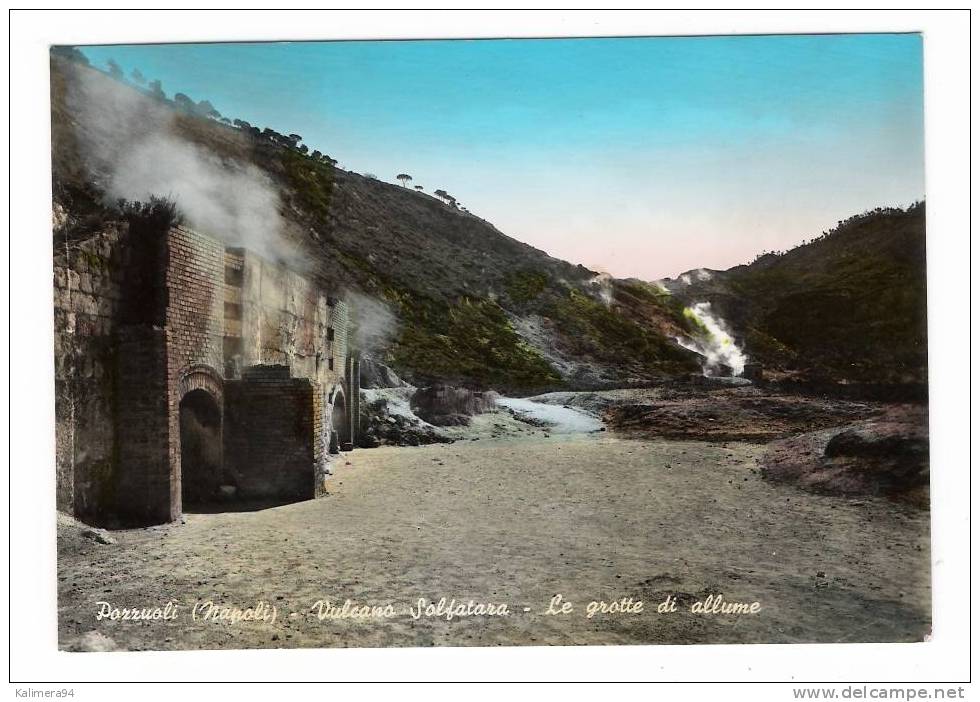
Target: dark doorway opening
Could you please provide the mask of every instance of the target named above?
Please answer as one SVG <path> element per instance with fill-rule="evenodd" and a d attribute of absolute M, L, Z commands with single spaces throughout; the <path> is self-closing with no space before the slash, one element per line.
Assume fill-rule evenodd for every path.
<path fill-rule="evenodd" d="M 333 406 L 331 414 L 331 428 L 337 435 L 339 449 L 343 451 L 350 451 L 353 447 L 348 414 L 345 399 L 343 394 L 338 392 L 334 397 Z"/>
<path fill-rule="evenodd" d="M 211 504 L 233 495 L 224 495 L 223 492 L 232 492 L 234 486 L 223 485 L 222 457 L 222 423 L 221 412 L 215 399 L 206 391 L 198 389 L 187 393 L 181 401 L 179 409 L 180 433 L 182 502 L 185 509 Z"/>

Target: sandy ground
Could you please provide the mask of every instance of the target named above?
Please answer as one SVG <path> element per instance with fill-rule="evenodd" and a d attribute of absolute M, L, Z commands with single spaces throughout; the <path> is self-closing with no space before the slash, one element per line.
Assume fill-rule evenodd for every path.
<path fill-rule="evenodd" d="M 852 500 L 811 494 L 761 480 L 754 463 L 762 447 L 752 445 L 630 441 L 601 434 L 459 441 L 454 444 L 357 450 L 338 469 L 328 498 L 254 512 L 188 515 L 186 524 L 110 533 L 115 544 L 99 544 L 62 525 L 59 543 L 59 616 L 62 648 L 155 649 L 270 647 L 889 641 L 920 640 L 929 630 L 928 513 L 877 499 Z M 508 615 L 415 619 L 406 611 L 420 599 L 508 603 Z M 276 607 L 276 621 L 193 621 L 190 608 L 204 600 L 244 609 L 261 601 Z M 341 605 L 346 598 L 362 605 L 394 604 L 394 618 L 319 620 L 311 608 L 320 599 Z M 178 603 L 178 618 L 165 621 L 96 621 L 98 600 L 133 609 Z M 692 615 L 690 605 L 710 594 L 732 601 L 761 603 L 758 615 Z M 627 598 L 644 602 L 643 612 L 585 615 L 589 601 Z M 568 615 L 545 615 L 550 599 L 558 592 L 575 607 Z M 678 612 L 657 614 L 656 604 L 676 595 Z"/>

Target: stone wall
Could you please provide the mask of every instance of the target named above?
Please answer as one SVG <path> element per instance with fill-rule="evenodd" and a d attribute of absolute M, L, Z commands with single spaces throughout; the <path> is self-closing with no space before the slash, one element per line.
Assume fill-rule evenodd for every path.
<path fill-rule="evenodd" d="M 129 230 L 123 225 L 110 227 L 81 242 L 63 243 L 55 247 L 53 272 L 54 294 L 54 361 L 56 436 L 56 503 L 59 510 L 76 514 L 83 518 L 92 518 L 100 504 L 111 497 L 115 455 L 115 417 L 114 386 L 117 324 L 123 290 L 124 272 L 129 262 L 129 254 L 125 245 Z"/>
<path fill-rule="evenodd" d="M 249 252 L 240 250 L 230 250 L 228 267 L 241 266 L 240 288 L 226 282 L 226 321 L 231 314 L 239 318 L 227 326 L 231 335 L 238 328 L 241 339 L 241 367 L 266 364 L 287 366 L 292 376 L 310 378 L 329 388 L 343 381 L 347 346 L 348 311 L 345 303 L 327 296 L 309 280 L 296 272 L 269 262 Z M 236 280 L 237 274 L 227 271 L 226 280 Z"/>

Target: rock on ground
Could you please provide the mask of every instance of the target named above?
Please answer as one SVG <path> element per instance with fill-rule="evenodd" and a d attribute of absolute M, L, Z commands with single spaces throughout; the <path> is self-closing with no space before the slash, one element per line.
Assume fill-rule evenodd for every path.
<path fill-rule="evenodd" d="M 928 507 L 929 463 L 928 423 L 925 407 L 912 405 L 891 406 L 879 417 L 838 428 L 809 433 L 775 442 L 769 446 L 761 461 L 763 475 L 771 480 L 794 483 L 811 491 L 837 495 L 882 495 L 894 497 L 924 507 Z"/>
<path fill-rule="evenodd" d="M 494 411 L 496 407 L 497 393 L 490 391 L 483 392 L 441 384 L 437 384 L 432 386 L 418 389 L 411 399 L 411 408 L 426 422 L 439 426 L 459 426 L 469 424 L 468 418 L 480 414 Z"/>
<path fill-rule="evenodd" d="M 752 386 L 702 386 L 694 384 L 678 384 L 645 390 L 615 391 L 602 411 L 603 418 L 611 429 L 627 436 L 647 438 L 691 439 L 717 441 L 743 441 L 762 443 L 798 434 L 839 426 L 879 414 L 883 410 L 879 404 L 790 394 Z M 601 397 L 608 393 L 592 393 Z"/>
<path fill-rule="evenodd" d="M 409 383 L 403 380 L 388 366 L 375 360 L 366 357 L 361 359 L 360 366 L 360 388 L 365 389 L 388 388 L 403 388 L 412 387 Z"/>
<path fill-rule="evenodd" d="M 382 445 L 416 446 L 452 441 L 434 426 L 418 417 L 410 406 L 410 399 L 415 391 L 413 386 L 392 388 L 377 388 L 362 390 L 360 448 L 375 448 Z"/>

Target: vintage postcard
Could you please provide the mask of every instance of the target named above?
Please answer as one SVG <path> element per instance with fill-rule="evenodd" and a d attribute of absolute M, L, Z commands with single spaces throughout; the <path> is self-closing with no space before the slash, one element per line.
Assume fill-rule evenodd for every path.
<path fill-rule="evenodd" d="M 50 49 L 57 520 L 58 645 L 64 652 L 275 648 L 917 642 L 931 636 L 930 529 L 922 35 L 912 33 L 604 38 L 57 45 Z"/>

